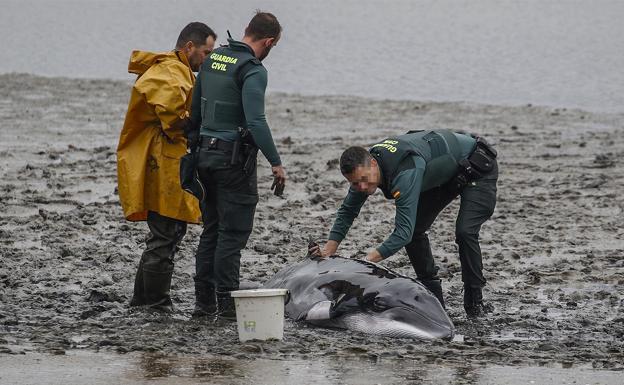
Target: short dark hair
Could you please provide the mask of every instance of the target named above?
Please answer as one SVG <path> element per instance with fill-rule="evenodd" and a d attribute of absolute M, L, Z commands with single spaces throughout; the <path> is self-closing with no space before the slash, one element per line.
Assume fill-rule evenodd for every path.
<path fill-rule="evenodd" d="M 251 20 L 245 30 L 245 36 L 251 37 L 254 41 L 266 38 L 276 38 L 280 35 L 282 28 L 276 17 L 271 13 L 257 10 L 255 16 Z"/>
<path fill-rule="evenodd" d="M 368 165 L 372 157 L 369 152 L 365 148 L 358 146 L 352 146 L 343 152 L 340 159 L 340 170 L 343 175 L 348 175 L 352 173 L 358 166 Z"/>
<path fill-rule="evenodd" d="M 176 43 L 176 48 L 182 48 L 188 41 L 192 41 L 194 45 L 199 46 L 204 45 L 208 37 L 211 36 L 216 40 L 217 36 L 215 32 L 209 27 L 205 24 L 200 22 L 191 22 L 182 29 Z"/>

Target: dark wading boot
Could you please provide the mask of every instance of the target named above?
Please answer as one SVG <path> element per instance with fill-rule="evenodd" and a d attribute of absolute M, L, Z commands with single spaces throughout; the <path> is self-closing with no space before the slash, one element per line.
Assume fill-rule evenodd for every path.
<path fill-rule="evenodd" d="M 475 288 L 467 286 L 464 286 L 464 308 L 468 317 L 470 318 L 474 318 L 482 316 L 493 311 L 493 306 L 489 304 L 485 304 L 483 301 L 482 292 L 482 288 Z"/>
<path fill-rule="evenodd" d="M 143 269 L 144 294 L 145 304 L 151 309 L 166 313 L 171 313 L 173 310 L 173 305 L 170 296 L 171 281 L 173 270 L 162 272 L 154 272 Z"/>
<path fill-rule="evenodd" d="M 443 297 L 441 281 L 440 279 L 437 279 L 433 278 L 435 279 L 421 280 L 420 281 L 430 292 L 434 294 L 436 298 L 437 298 L 444 309 L 446 309 Z"/>
<path fill-rule="evenodd" d="M 217 316 L 222 319 L 232 321 L 236 321 L 236 312 L 234 298 L 232 298 L 230 294 L 230 290 L 225 291 L 217 290 L 216 293 L 217 304 L 218 306 Z"/>
<path fill-rule="evenodd" d="M 143 268 L 143 259 L 141 259 L 137 271 L 135 278 L 133 295 L 130 302 L 129 306 L 133 307 L 146 305 L 144 293 Z"/>
<path fill-rule="evenodd" d="M 199 282 L 195 282 L 195 295 L 196 297 L 195 308 L 192 315 L 193 318 L 197 318 L 211 316 L 215 315 L 217 312 L 217 304 L 215 288 L 213 286 L 205 285 Z"/>

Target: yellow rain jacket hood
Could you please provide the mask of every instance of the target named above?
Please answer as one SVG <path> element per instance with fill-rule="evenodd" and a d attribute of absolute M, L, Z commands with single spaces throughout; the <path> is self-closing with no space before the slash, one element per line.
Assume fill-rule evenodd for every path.
<path fill-rule="evenodd" d="M 129 72 L 139 75 L 132 89 L 128 109 L 117 150 L 119 196 L 126 219 L 133 221 L 146 220 L 148 211 L 155 211 L 161 215 L 191 223 L 199 223 L 201 215 L 197 199 L 180 187 L 179 172 L 180 159 L 186 152 L 186 140 L 178 123 L 189 116 L 191 104 L 192 90 L 195 78 L 185 55 L 181 52 L 154 53 L 142 51 L 133 51 L 128 68 Z"/>

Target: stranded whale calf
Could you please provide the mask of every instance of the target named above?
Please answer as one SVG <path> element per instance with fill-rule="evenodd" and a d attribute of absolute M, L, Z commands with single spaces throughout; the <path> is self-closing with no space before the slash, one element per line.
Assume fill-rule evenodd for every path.
<path fill-rule="evenodd" d="M 417 281 L 370 262 L 334 256 L 326 259 L 316 258 L 304 260 L 281 270 L 263 286 L 269 288 L 285 288 L 290 291 L 285 307 L 285 312 L 288 317 L 295 320 L 304 320 L 318 326 L 341 328 L 377 335 L 393 337 L 406 337 L 423 339 L 452 338 L 454 334 L 454 325 L 436 297 Z"/>

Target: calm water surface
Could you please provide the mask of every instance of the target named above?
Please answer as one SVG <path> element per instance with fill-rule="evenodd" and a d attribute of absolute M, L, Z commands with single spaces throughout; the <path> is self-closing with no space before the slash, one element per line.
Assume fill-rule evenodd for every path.
<path fill-rule="evenodd" d="M 515 105 L 528 103 L 624 112 L 624 0 L 534 0 L 518 1 L 482 0 L 339 0 L 262 0 L 211 0 L 1 0 L 0 17 L 0 73 L 23 72 L 54 76 L 132 79 L 125 70 L 131 49 L 166 50 L 171 48 L 181 28 L 190 20 L 204 21 L 217 31 L 220 42 L 225 42 L 226 29 L 239 38 L 255 8 L 273 11 L 285 27 L 283 39 L 265 62 L 270 72 L 270 90 L 308 94 L 346 94 L 381 98 L 480 102 Z"/>
<path fill-rule="evenodd" d="M 212 357 L 172 356 L 153 354 L 138 354 L 116 355 L 108 353 L 93 353 L 77 351 L 58 356 L 38 354 L 16 355 L 0 355 L 0 383 L 39 384 L 139 384 L 143 383 L 154 384 L 162 383 L 191 384 L 202 383 L 235 385 L 240 384 L 276 385 L 307 384 L 329 385 L 334 384 L 372 385 L 377 384 L 468 384 L 479 385 L 584 384 L 621 385 L 621 373 L 615 371 L 595 370 L 590 367 L 555 367 L 455 366 L 450 366 L 443 363 L 429 364 L 407 360 L 391 360 L 377 361 L 350 359 L 271 360 L 259 358 L 255 360 Z"/>

